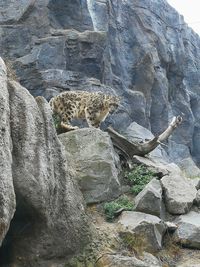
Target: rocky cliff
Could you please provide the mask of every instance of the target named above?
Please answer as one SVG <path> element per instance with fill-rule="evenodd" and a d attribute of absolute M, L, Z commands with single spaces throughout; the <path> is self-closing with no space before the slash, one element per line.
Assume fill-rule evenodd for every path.
<path fill-rule="evenodd" d="M 145 252 L 141 261 L 135 252 L 130 255 L 127 242 L 135 242 L 133 233 L 138 231 L 142 235 L 149 231 L 146 242 L 147 253 L 162 249 L 162 243 L 166 231 L 172 228 L 177 242 L 188 247 L 199 248 L 199 231 L 200 183 L 198 177 L 193 183 L 184 176 L 200 176 L 200 171 L 195 165 L 200 165 L 200 146 L 199 142 L 200 124 L 199 115 L 200 93 L 198 86 L 200 81 L 198 70 L 200 66 L 200 38 L 185 23 L 182 17 L 164 0 L 37 0 L 6 0 L 0 2 L 0 56 L 7 62 L 8 74 L 4 62 L 0 61 L 0 119 L 1 123 L 0 136 L 1 158 L 0 181 L 0 267 L 14 264 L 18 267 L 27 266 L 40 267 L 103 266 L 160 266 L 166 262 L 162 257 L 158 257 L 161 261 Z M 115 235 L 116 230 L 109 232 L 112 227 L 103 222 L 104 238 L 100 237 L 101 248 L 92 265 L 87 264 L 83 256 L 79 264 L 65 264 L 68 259 L 85 249 L 93 241 L 90 237 L 94 229 L 91 230 L 91 221 L 95 222 L 99 231 L 99 217 L 90 220 L 86 214 L 85 203 L 92 204 L 111 200 L 128 191 L 121 178 L 119 157 L 114 150 L 108 134 L 99 130 L 85 129 L 61 135 L 58 139 L 55 131 L 49 105 L 42 95 L 48 100 L 54 95 L 65 90 L 76 90 L 99 91 L 119 95 L 123 98 L 119 110 L 107 119 L 106 123 L 133 138 L 144 140 L 153 137 L 148 128 L 154 135 L 162 132 L 174 116 L 179 115 L 183 116 L 183 122 L 166 144 L 152 155 L 153 161 L 146 159 L 135 159 L 137 163 L 152 167 L 159 176 L 148 185 L 135 200 L 137 212 L 123 212 L 121 218 L 117 224 L 121 224 L 123 229 Z M 178 230 L 164 223 L 169 218 L 173 221 L 177 219 Z M 121 251 L 122 245 L 118 235 L 126 239 L 126 256 Z M 184 175 L 178 167 L 157 160 L 179 163 L 184 170 Z M 95 241 L 89 248 L 90 253 L 94 248 L 99 249 L 99 241 Z M 105 249 L 106 243 L 113 239 L 115 252 L 108 254 L 113 247 L 113 242 Z M 130 233 L 125 231 L 127 226 L 131 228 L 131 239 L 127 239 Z M 144 220 L 146 226 L 140 225 Z M 20 83 L 13 81 L 17 78 Z"/>
<path fill-rule="evenodd" d="M 24 88 L 16 82 L 7 79 L 6 68 L 2 60 L 0 66 L 0 96 L 1 102 L 0 107 L 1 129 L 0 133 L 1 137 L 1 152 L 0 156 L 1 160 L 0 185 L 1 191 L 0 196 L 0 242 L 1 246 L 0 253 L 0 266 L 6 266 L 12 262 L 21 266 L 45 266 L 51 258 L 60 258 L 72 255 L 82 249 L 89 239 L 89 228 L 82 195 L 77 186 L 74 179 L 74 173 L 67 160 L 54 128 L 50 108 L 44 98 L 37 98 L 37 100 Z"/>
<path fill-rule="evenodd" d="M 97 90 L 113 92 L 123 97 L 123 106 L 116 115 L 112 116 L 108 122 L 113 124 L 117 129 L 125 129 L 133 120 L 149 129 L 156 135 L 163 130 L 173 115 L 183 115 L 184 121 L 178 132 L 168 141 L 168 153 L 173 160 L 180 161 L 191 156 L 198 165 L 200 160 L 200 148 L 198 140 L 200 129 L 199 114 L 199 83 L 200 77 L 198 72 L 200 61 L 199 55 L 200 43 L 199 36 L 189 28 L 182 18 L 165 0 L 149 1 L 145 0 L 141 1 L 81 0 L 62 0 L 56 1 L 52 0 L 26 1 L 19 0 L 14 5 L 12 1 L 5 1 L 1 2 L 0 29 L 0 44 L 1 56 L 11 61 L 16 71 L 20 81 L 33 95 L 43 95 L 48 99 L 58 92 L 65 90 L 87 90 L 92 91 Z"/>

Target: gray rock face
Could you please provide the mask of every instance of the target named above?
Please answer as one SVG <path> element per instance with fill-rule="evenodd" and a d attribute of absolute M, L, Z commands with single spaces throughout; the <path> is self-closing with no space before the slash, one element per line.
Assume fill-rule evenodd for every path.
<path fill-rule="evenodd" d="M 22 0 L 13 2 L 12 0 L 2 0 L 0 4 L 0 9 L 5 11 L 0 13 L 0 24 L 6 24 L 10 23 L 11 24 L 16 23 L 30 12 L 34 5 L 36 1 L 34 0 Z"/>
<path fill-rule="evenodd" d="M 87 203 L 95 203 L 104 201 L 108 201 L 119 196 L 120 192 L 120 184 L 118 179 L 118 175 L 119 169 L 116 167 L 120 165 L 118 156 L 115 152 L 111 142 L 110 138 L 107 133 L 95 128 L 84 128 L 59 135 L 59 139 L 63 144 L 67 153 L 68 157 L 71 161 L 71 165 L 76 171 L 76 178 L 78 181 L 81 190 Z"/>
<path fill-rule="evenodd" d="M 8 93 L 6 90 L 6 81 L 4 77 L 1 80 L 1 100 L 2 114 L 1 121 L 2 133 L 1 146 L 3 147 L 1 159 L 2 168 L 0 177 L 2 186 L 0 194 L 2 200 L 0 204 L 1 217 L 0 221 L 1 225 L 1 240 L 8 228 L 11 219 L 15 210 L 15 201 L 13 187 L 14 186 L 16 197 L 16 211 L 6 239 L 7 240 L 14 235 L 14 243 L 11 238 L 11 243 L 1 256 L 0 262 L 10 264 L 15 262 L 15 266 L 28 266 L 31 261 L 31 266 L 47 266 L 47 261 L 53 258 L 55 261 L 66 257 L 72 255 L 83 248 L 84 244 L 88 243 L 89 233 L 89 228 L 86 216 L 84 210 L 84 202 L 81 194 L 76 184 L 72 179 L 72 173 L 54 129 L 52 119 L 50 108 L 45 99 L 40 97 L 35 100 L 26 89 L 21 86 L 16 82 L 10 81 L 8 87 L 10 104 L 8 101 Z M 12 262 L 6 262 L 5 257 L 8 252 L 12 254 Z M 10 135 L 12 139 L 13 148 L 11 158 L 11 144 Z M 1 76 L 5 72 L 3 64 L 1 70 Z M 9 112 L 9 103 L 10 105 L 10 115 Z"/>
<path fill-rule="evenodd" d="M 197 191 L 195 187 L 192 182 L 188 179 L 185 178 L 185 177 L 178 174 L 173 174 L 164 177 L 161 179 L 161 183 L 164 191 L 164 197 L 166 206 L 169 213 L 174 214 L 183 214 L 189 212 L 194 200 L 195 200 Z"/>
<path fill-rule="evenodd" d="M 187 247 L 200 249 L 200 214 L 196 212 L 192 211 L 188 213 L 188 214 L 180 216 L 177 221 L 178 227 L 174 235 L 177 242 L 181 243 L 183 246 Z"/>
<path fill-rule="evenodd" d="M 12 141 L 10 137 L 10 118 L 9 97 L 7 87 L 6 67 L 0 57 L 0 247 L 3 240 L 9 228 L 10 223 L 15 211 L 16 204 L 15 201 L 15 196 L 13 184 L 12 167 Z"/>
<path fill-rule="evenodd" d="M 88 10 L 87 4 L 87 0 L 67 0 L 69 1 L 61 0 L 49 0 L 48 3 L 49 12 L 51 25 L 52 26 L 56 28 L 63 28 L 65 29 L 74 28 L 81 31 L 86 30 L 92 30 L 93 28 L 93 24 L 90 16 Z"/>
<path fill-rule="evenodd" d="M 158 180 L 154 178 L 148 183 L 142 191 L 138 194 L 134 200 L 135 206 L 135 210 L 149 214 L 155 215 L 159 217 L 161 217 L 163 212 L 162 211 L 163 206 L 162 203 L 162 188 L 159 180 Z"/>
<path fill-rule="evenodd" d="M 161 132 L 166 126 L 168 120 L 174 114 L 184 113 L 184 122 L 171 139 L 169 148 L 170 156 L 177 160 L 176 154 L 179 149 L 180 158 L 189 154 L 188 147 L 192 149 L 193 155 L 198 156 L 198 149 L 197 138 L 199 126 L 199 121 L 197 114 L 199 99 L 199 94 L 198 85 L 200 77 L 196 66 L 200 64 L 199 55 L 194 50 L 200 48 L 200 40 L 198 36 L 189 29 L 183 21 L 183 18 L 170 7 L 165 0 L 153 1 L 131 1 L 110 2 L 108 23 L 109 29 L 108 41 L 111 48 L 106 50 L 112 60 L 105 62 L 106 70 L 104 73 L 104 79 L 109 81 L 114 85 L 123 90 L 123 94 L 134 107 L 135 101 L 135 97 L 131 95 L 131 91 L 139 91 L 143 93 L 145 106 L 141 105 L 140 113 L 145 109 L 145 119 L 141 120 L 137 113 L 133 113 L 129 110 L 130 117 L 143 126 L 147 127 L 149 126 L 154 134 Z M 196 121 L 197 127 L 193 126 Z M 166 31 L 166 22 L 168 26 Z M 180 149 L 177 144 L 181 145 Z M 134 24 L 134 28 L 130 26 Z M 180 25 L 175 27 L 172 25 Z"/>
<path fill-rule="evenodd" d="M 21 0 L 16 2 L 3 0 L 0 5 L 2 11 L 0 17 L 0 50 L 3 56 L 7 57 L 13 62 L 19 76 L 20 82 L 30 90 L 33 95 L 44 95 L 49 98 L 53 93 L 74 88 L 74 84 L 84 88 L 84 81 L 92 77 L 98 79 L 101 83 L 114 89 L 116 94 L 123 96 L 122 107 L 118 113 L 107 119 L 107 123 L 113 123 L 116 129 L 122 130 L 134 121 L 150 129 L 154 134 L 158 134 L 166 127 L 172 116 L 180 114 L 184 116 L 183 122 L 170 139 L 168 145 L 168 151 L 171 158 L 177 162 L 192 155 L 196 163 L 200 163 L 200 147 L 199 143 L 200 123 L 199 117 L 200 97 L 199 89 L 200 77 L 199 73 L 200 63 L 200 38 L 184 22 L 182 17 L 164 0 L 146 0 L 142 1 L 136 0 L 118 1 L 98 0 L 68 0 L 49 0 L 29 1 Z M 56 75 L 51 83 L 43 77 L 43 72 L 53 69 L 71 72 L 71 76 L 66 79 L 67 85 L 57 86 L 60 76 Z M 86 90 L 91 90 L 94 88 L 89 86 Z"/>
<path fill-rule="evenodd" d="M 121 227 L 119 233 L 122 238 L 131 237 L 132 235 L 133 240 L 137 240 L 137 242 L 143 250 L 152 253 L 150 252 L 155 252 L 161 249 L 162 247 L 162 239 L 164 234 L 166 230 L 166 227 L 164 223 L 158 217 L 151 215 L 139 212 L 135 212 L 128 211 L 124 212 L 123 212 L 118 222 L 118 223 Z"/>
<path fill-rule="evenodd" d="M 86 77 L 92 77 L 95 79 L 101 79 L 100 64 L 105 46 L 105 33 L 101 32 L 96 32 L 86 31 L 82 33 L 74 30 L 54 30 L 51 36 L 37 40 L 37 45 L 33 48 L 29 54 L 17 59 L 15 65 L 19 76 L 25 75 L 37 80 L 37 92 L 35 91 L 36 85 L 35 83 L 31 83 L 30 79 L 23 81 L 23 85 L 30 89 L 32 94 L 36 95 L 45 93 L 46 89 L 53 87 L 57 88 L 57 91 L 64 90 L 74 89 L 78 88 L 79 90 L 89 85 Z M 65 70 L 67 65 L 68 67 L 66 72 Z M 89 84 L 91 88 L 93 84 Z M 33 64 L 34 66 L 34 73 L 33 70 Z"/>

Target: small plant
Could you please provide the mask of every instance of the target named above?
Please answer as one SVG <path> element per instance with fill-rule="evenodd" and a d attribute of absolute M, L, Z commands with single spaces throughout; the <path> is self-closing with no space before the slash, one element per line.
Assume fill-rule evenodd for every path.
<path fill-rule="evenodd" d="M 122 244 L 125 249 L 131 252 L 135 252 L 137 256 L 138 255 L 142 255 L 144 250 L 145 250 L 147 242 L 145 237 L 144 234 L 141 234 L 137 235 L 133 232 L 125 231 L 127 232 L 121 232 L 120 235 L 119 235 L 122 241 Z"/>
<path fill-rule="evenodd" d="M 53 118 L 54 124 L 57 131 L 60 127 L 61 120 L 59 116 L 59 115 L 54 113 L 52 116 Z"/>
<path fill-rule="evenodd" d="M 61 119 L 59 115 L 55 113 L 52 115 L 54 124 L 57 134 L 60 134 L 66 132 L 66 130 L 65 129 L 61 127 Z"/>
<path fill-rule="evenodd" d="M 155 175 L 155 173 L 147 168 L 146 166 L 142 165 L 136 165 L 130 172 L 126 172 L 125 174 L 125 178 L 127 179 L 129 183 L 132 187 L 131 189 L 132 193 L 137 194 L 141 191 L 142 191 L 146 184 L 150 182 Z"/>
<path fill-rule="evenodd" d="M 120 213 L 118 213 L 121 209 L 131 211 L 129 210 L 133 210 L 134 206 L 132 202 L 131 202 L 127 196 L 121 196 L 121 197 L 114 201 L 107 203 L 105 203 L 104 207 L 104 211 L 106 215 L 106 219 L 109 221 L 111 221 Z"/>

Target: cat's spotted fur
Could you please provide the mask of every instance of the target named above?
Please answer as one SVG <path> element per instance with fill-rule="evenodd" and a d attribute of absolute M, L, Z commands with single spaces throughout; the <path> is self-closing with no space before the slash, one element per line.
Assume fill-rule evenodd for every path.
<path fill-rule="evenodd" d="M 53 113 L 59 115 L 61 122 L 61 127 L 67 130 L 73 130 L 79 128 L 76 126 L 72 126 L 70 123 L 71 119 L 76 118 L 86 119 L 87 123 L 88 123 L 89 127 L 99 127 L 101 122 L 104 121 L 108 114 L 114 111 L 118 107 L 119 103 L 119 97 L 104 94 L 100 92 L 94 92 L 92 93 L 84 91 L 68 91 L 60 94 L 54 97 L 50 101 L 50 105 Z"/>

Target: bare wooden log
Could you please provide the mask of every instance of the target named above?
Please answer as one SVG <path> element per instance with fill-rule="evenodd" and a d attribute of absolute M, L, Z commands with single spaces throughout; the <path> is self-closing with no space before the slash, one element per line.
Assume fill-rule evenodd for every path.
<path fill-rule="evenodd" d="M 113 144 L 122 154 L 125 158 L 127 160 L 132 160 L 133 156 L 136 155 L 140 156 L 144 156 L 152 151 L 160 144 L 170 136 L 176 128 L 180 125 L 182 121 L 182 116 L 173 117 L 173 118 L 171 122 L 165 131 L 158 136 L 153 138 L 152 139 L 148 141 L 143 143 L 139 143 L 135 142 L 135 143 L 129 141 L 123 136 L 117 132 L 111 127 L 107 127 L 109 128 L 107 130 L 112 140 Z"/>

